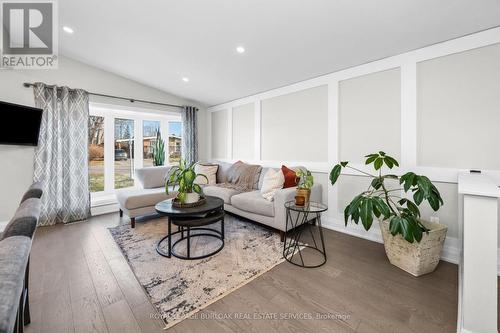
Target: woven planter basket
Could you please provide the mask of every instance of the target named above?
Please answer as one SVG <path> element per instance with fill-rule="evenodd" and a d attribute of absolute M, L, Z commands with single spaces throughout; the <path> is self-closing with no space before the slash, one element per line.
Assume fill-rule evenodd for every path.
<path fill-rule="evenodd" d="M 421 242 L 408 243 L 401 235 L 392 236 L 389 230 L 389 221 L 379 221 L 379 225 L 383 236 L 385 250 L 390 263 L 411 274 L 417 277 L 434 271 L 438 264 L 446 235 L 447 229 L 446 225 L 425 221 L 421 221 L 423 225 L 430 229 L 429 233 L 424 233 Z"/>

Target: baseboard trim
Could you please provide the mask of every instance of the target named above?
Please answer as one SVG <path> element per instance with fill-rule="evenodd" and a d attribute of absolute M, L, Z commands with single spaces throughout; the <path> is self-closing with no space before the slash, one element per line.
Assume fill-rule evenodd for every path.
<path fill-rule="evenodd" d="M 326 217 L 323 221 L 323 226 L 328 229 L 351 235 L 357 237 L 380 243 L 383 243 L 381 232 L 375 222 L 371 229 L 367 231 L 362 227 L 360 225 L 350 224 L 346 227 L 343 221 L 338 220 Z M 459 263 L 460 254 L 459 239 L 452 237 L 447 237 L 444 244 L 441 259 L 448 262 L 455 264 Z"/>
<path fill-rule="evenodd" d="M 342 221 L 326 216 L 322 218 L 322 224 L 325 228 L 336 231 L 353 236 L 383 244 L 382 236 L 376 221 L 369 231 L 365 231 L 360 225 L 350 224 L 346 227 Z M 447 237 L 441 254 L 441 260 L 458 265 L 460 261 L 461 247 L 458 238 L 452 237 Z M 497 275 L 500 276 L 500 247 L 498 253 Z"/>

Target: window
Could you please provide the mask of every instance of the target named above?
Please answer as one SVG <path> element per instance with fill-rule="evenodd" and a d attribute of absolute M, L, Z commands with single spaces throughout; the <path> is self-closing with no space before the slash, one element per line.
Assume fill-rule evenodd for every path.
<path fill-rule="evenodd" d="M 160 121 L 154 121 L 144 120 L 143 123 L 143 166 L 146 167 L 154 166 L 153 159 L 153 155 L 154 151 L 153 148 L 156 143 L 158 134 L 162 135 L 160 129 L 161 125 Z"/>
<path fill-rule="evenodd" d="M 182 137 L 181 138 L 182 122 L 169 122 L 169 141 L 168 148 L 169 164 L 174 165 L 178 165 L 180 161 L 181 157 Z"/>
<path fill-rule="evenodd" d="M 118 189 L 139 186 L 141 185 L 135 180 L 135 169 L 153 166 L 153 150 L 159 133 L 165 144 L 165 157 L 164 164 L 178 163 L 180 159 L 181 145 L 181 128 L 180 115 L 135 109 L 131 110 L 125 110 L 100 104 L 91 103 L 90 107 L 88 148 L 89 152 L 89 170 L 90 190 L 92 194 L 92 204 L 98 204 L 114 200 L 114 191 Z"/>
<path fill-rule="evenodd" d="M 90 191 L 93 192 L 97 192 L 104 191 L 104 117 L 94 116 L 89 116 L 89 135 L 88 139 L 89 169 Z"/>
<path fill-rule="evenodd" d="M 134 185 L 134 121 L 129 119 L 124 119 L 116 118 L 115 121 L 115 148 L 114 146 L 115 189 L 130 187 Z"/>

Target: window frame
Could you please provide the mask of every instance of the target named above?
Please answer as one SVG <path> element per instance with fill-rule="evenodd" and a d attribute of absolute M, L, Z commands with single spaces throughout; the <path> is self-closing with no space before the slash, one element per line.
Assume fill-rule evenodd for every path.
<path fill-rule="evenodd" d="M 160 121 L 160 132 L 163 138 L 167 138 L 167 142 L 165 152 L 165 165 L 169 166 L 168 149 L 169 127 L 169 122 L 181 122 L 181 114 L 177 111 L 165 111 L 154 109 L 149 109 L 98 103 L 89 103 L 89 116 L 96 116 L 104 118 L 104 190 L 99 192 L 91 192 L 91 202 L 92 206 L 116 203 L 115 188 L 114 189 L 115 181 L 114 149 L 115 141 L 115 118 L 134 120 L 134 170 L 143 167 L 143 131 L 144 121 Z M 138 182 L 134 182 L 134 186 L 128 188 L 139 188 Z"/>

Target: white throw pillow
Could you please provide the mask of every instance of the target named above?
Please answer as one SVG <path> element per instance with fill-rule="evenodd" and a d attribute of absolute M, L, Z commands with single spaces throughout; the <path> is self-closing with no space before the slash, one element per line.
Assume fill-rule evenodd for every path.
<path fill-rule="evenodd" d="M 285 181 L 284 175 L 281 169 L 274 169 L 270 168 L 264 176 L 263 183 L 260 191 L 262 195 L 266 200 L 273 201 L 275 194 L 277 190 L 282 189 Z"/>
<path fill-rule="evenodd" d="M 216 184 L 216 176 L 218 169 L 219 165 L 211 165 L 197 164 L 195 167 L 195 172 L 198 174 L 204 174 L 208 179 L 208 184 L 207 181 L 204 177 L 199 176 L 195 179 L 194 183 L 196 184 L 203 185 L 212 185 Z"/>

